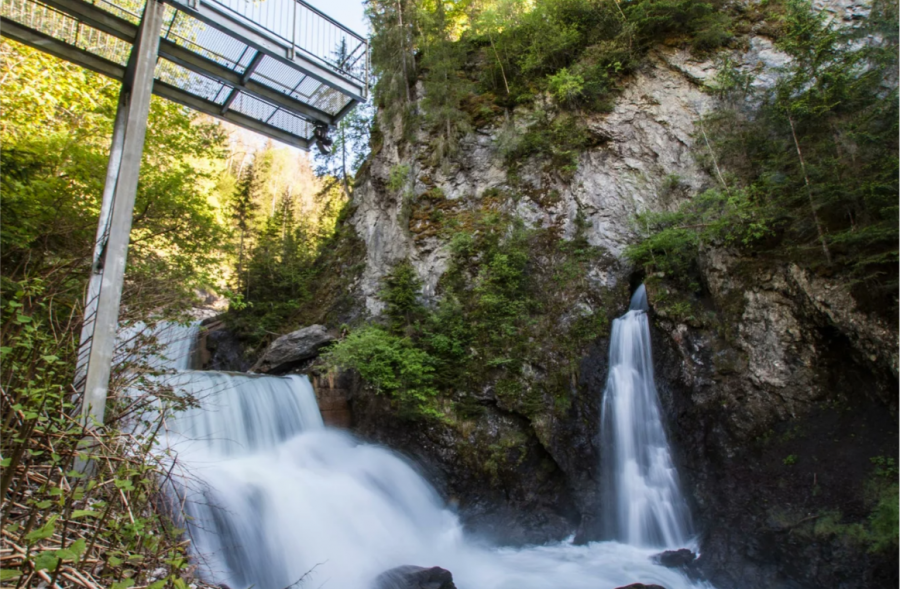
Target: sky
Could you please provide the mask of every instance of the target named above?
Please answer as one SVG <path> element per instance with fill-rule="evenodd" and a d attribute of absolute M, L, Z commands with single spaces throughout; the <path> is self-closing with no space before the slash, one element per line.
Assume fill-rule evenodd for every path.
<path fill-rule="evenodd" d="M 364 18 L 364 8 L 361 0 L 305 0 L 306 2 L 332 18 L 336 20 L 360 35 L 367 36 L 368 28 Z"/>

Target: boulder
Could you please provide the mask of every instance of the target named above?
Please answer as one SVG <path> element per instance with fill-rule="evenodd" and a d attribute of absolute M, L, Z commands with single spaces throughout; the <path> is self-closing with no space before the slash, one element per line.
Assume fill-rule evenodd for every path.
<path fill-rule="evenodd" d="M 695 553 L 688 549 L 680 549 L 662 552 L 651 557 L 652 561 L 664 567 L 671 568 L 682 568 L 693 564 L 697 557 Z"/>
<path fill-rule="evenodd" d="M 456 589 L 451 572 L 445 569 L 438 567 L 427 568 L 409 565 L 404 565 L 384 572 L 375 579 L 373 589 Z"/>
<path fill-rule="evenodd" d="M 262 357 L 250 371 L 256 372 L 278 374 L 287 372 L 302 362 L 316 357 L 321 349 L 335 339 L 323 325 L 312 325 L 279 337 L 269 345 Z"/>

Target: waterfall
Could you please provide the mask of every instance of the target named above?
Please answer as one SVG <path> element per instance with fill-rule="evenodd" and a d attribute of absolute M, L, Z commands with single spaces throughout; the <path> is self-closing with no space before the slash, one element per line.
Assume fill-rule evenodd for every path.
<path fill-rule="evenodd" d="M 184 515 L 182 524 L 191 543 L 191 556 L 203 579 L 235 589 L 285 589 L 289 587 L 328 587 L 334 589 L 371 589 L 373 579 L 386 570 L 401 565 L 440 566 L 452 571 L 458 589 L 609 589 L 638 582 L 676 589 L 707 587 L 690 581 L 680 572 L 652 564 L 653 549 L 614 542 L 598 542 L 578 547 L 568 541 L 541 546 L 510 548 L 490 546 L 467 537 L 457 516 L 410 462 L 388 449 L 362 442 L 345 432 L 323 427 L 310 382 L 305 376 L 259 376 L 183 370 L 166 376 L 169 386 L 192 395 L 200 404 L 169 419 L 160 453 L 171 461 L 167 489 L 172 504 Z"/>
<path fill-rule="evenodd" d="M 114 363 L 133 363 L 139 358 L 147 368 L 158 370 L 186 370 L 193 367 L 193 351 L 200 329 L 200 322 L 183 324 L 161 321 L 151 327 L 140 321 L 120 329 L 117 334 Z M 151 354 L 144 347 L 147 341 L 155 338 L 156 345 Z"/>
<path fill-rule="evenodd" d="M 604 485 L 604 519 L 608 537 L 636 546 L 677 548 L 685 545 L 691 534 L 690 513 L 681 492 L 662 421 L 658 395 L 654 380 L 646 291 L 642 284 L 633 295 L 628 312 L 613 322 L 609 353 L 608 378 L 602 402 L 601 425 L 601 454 Z"/>

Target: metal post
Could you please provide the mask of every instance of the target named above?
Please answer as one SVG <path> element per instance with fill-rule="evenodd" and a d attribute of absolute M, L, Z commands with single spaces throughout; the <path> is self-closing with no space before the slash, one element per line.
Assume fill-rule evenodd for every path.
<path fill-rule="evenodd" d="M 297 19 L 297 4 L 296 0 L 292 0 L 291 4 L 293 8 L 292 19 L 291 49 L 290 50 L 289 59 L 294 60 L 296 53 L 296 41 Z"/>
<path fill-rule="evenodd" d="M 163 15 L 163 4 L 157 0 L 147 0 L 139 32 L 133 49 L 135 53 L 133 82 L 130 88 L 123 88 L 123 98 L 120 105 L 125 113 L 124 134 L 108 221 L 109 229 L 100 261 L 100 282 L 93 324 L 82 408 L 82 422 L 89 427 L 94 423 L 103 425 L 112 359 L 114 353 L 117 327 L 129 238 L 156 63 Z M 102 217 L 98 235 L 105 234 Z M 114 175 L 108 172 L 107 182 Z"/>
<path fill-rule="evenodd" d="M 76 365 L 76 389 L 83 392 L 85 372 L 91 347 L 91 338 L 93 333 L 102 276 L 103 256 L 108 238 L 110 214 L 121 163 L 128 109 L 128 91 L 124 84 L 120 92 L 114 124 L 109 159 L 100 212 L 92 263 L 92 271 L 85 300 L 84 316 Z"/>

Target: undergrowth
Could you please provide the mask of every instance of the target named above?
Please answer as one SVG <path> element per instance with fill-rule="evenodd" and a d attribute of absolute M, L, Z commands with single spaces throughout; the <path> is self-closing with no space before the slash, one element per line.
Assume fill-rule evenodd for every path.
<path fill-rule="evenodd" d="M 411 263 L 401 261 L 385 279 L 381 299 L 385 303 L 384 324 L 360 327 L 326 353 L 326 360 L 332 368 L 355 368 L 376 391 L 390 395 L 405 415 L 412 418 L 466 419 L 480 413 L 476 392 L 489 383 L 504 406 L 531 417 L 551 407 L 565 410 L 579 360 L 588 344 L 605 333 L 609 322 L 602 302 L 586 277 L 593 266 L 603 263 L 603 251 L 588 244 L 580 231 L 572 241 L 561 240 L 556 228 L 528 229 L 515 217 L 489 209 L 466 221 L 469 230 L 456 232 L 450 240 L 451 262 L 440 284 L 440 300 L 423 302 L 420 282 Z M 446 400 L 451 401 L 454 411 L 445 411 Z M 541 374 L 537 376 L 534 366 L 540 366 Z"/>

